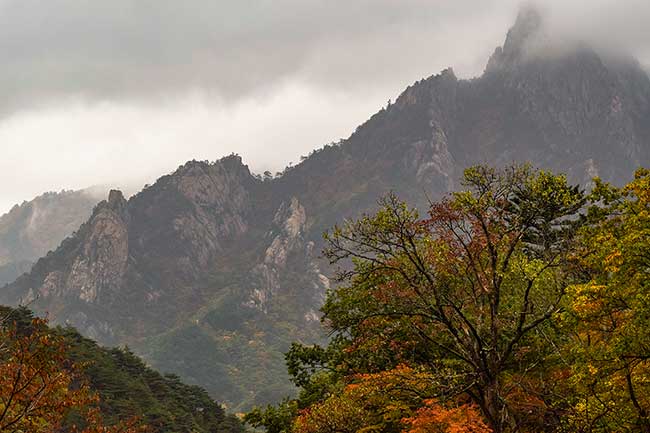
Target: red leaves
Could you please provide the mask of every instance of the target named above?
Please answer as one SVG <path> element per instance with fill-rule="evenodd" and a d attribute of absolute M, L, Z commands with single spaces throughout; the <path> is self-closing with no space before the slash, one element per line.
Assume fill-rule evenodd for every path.
<path fill-rule="evenodd" d="M 466 171 L 465 185 L 469 188 L 431 206 L 428 219 L 422 220 L 392 195 L 378 213 L 349 224 L 331 237 L 327 256 L 335 261 L 354 257 L 353 269 L 340 280 L 345 283 L 330 294 L 324 310 L 333 330 L 349 337 L 348 346 L 355 349 L 343 353 L 360 372 L 388 369 L 405 360 L 421 363 L 434 377 L 436 391 L 424 396 L 461 396 L 474 402 L 478 407 L 446 407 L 432 401 L 427 407 L 408 417 L 413 432 L 458 432 L 487 431 L 475 412 L 479 411 L 494 431 L 523 431 L 532 409 L 539 420 L 554 407 L 552 389 L 518 378 L 519 373 L 529 376 L 544 374 L 553 354 L 562 338 L 551 324 L 559 320 L 567 285 L 574 280 L 574 274 L 563 266 L 574 247 L 575 229 L 582 221 L 577 219 L 576 211 L 584 204 L 584 196 L 562 177 L 532 170 L 526 166 L 515 166 L 501 170 L 479 167 Z"/>
<path fill-rule="evenodd" d="M 435 399 L 425 400 L 425 406 L 417 410 L 415 417 L 405 418 L 403 421 L 407 426 L 403 433 L 491 433 L 492 429 L 488 428 L 482 419 L 476 406 L 467 404 L 456 407 L 447 408 L 442 405 Z"/>
<path fill-rule="evenodd" d="M 353 382 L 345 386 L 342 391 L 301 411 L 293 426 L 294 433 L 327 433 L 331 432 L 354 433 L 362 430 L 371 431 L 402 431 L 412 433 L 490 433 L 474 406 L 469 405 L 447 408 L 435 400 L 424 400 L 422 396 L 432 392 L 433 377 L 428 373 L 402 364 L 392 370 L 371 374 L 359 374 L 349 378 Z"/>
<path fill-rule="evenodd" d="M 63 338 L 49 332 L 46 320 L 34 319 L 28 328 L 19 330 L 15 324 L 7 325 L 0 324 L 0 431 L 24 431 L 32 433 L 49 433 L 60 428 L 72 409 L 84 417 L 88 426 L 82 433 L 133 433 L 146 431 L 136 420 L 110 427 L 104 427 L 98 407 L 99 397 L 89 389 L 83 378 L 80 367 L 69 361 L 66 355 L 67 347 Z"/>

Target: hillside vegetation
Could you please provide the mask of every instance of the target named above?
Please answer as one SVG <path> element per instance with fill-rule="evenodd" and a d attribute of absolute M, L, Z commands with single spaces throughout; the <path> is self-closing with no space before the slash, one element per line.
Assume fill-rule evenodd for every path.
<path fill-rule="evenodd" d="M 298 399 L 287 399 L 280 406 L 254 410 L 245 418 L 254 426 L 265 426 L 269 433 L 390 432 L 428 433 L 601 432 L 650 432 L 650 349 L 647 336 L 650 325 L 650 170 L 638 169 L 632 182 L 620 190 L 596 180 L 590 194 L 568 184 L 565 177 L 519 165 L 499 170 L 479 165 L 466 170 L 461 191 L 431 205 L 426 217 L 391 195 L 382 200 L 382 209 L 329 231 L 326 257 L 340 265 L 339 286 L 330 293 L 323 309 L 324 321 L 334 335 L 328 346 L 294 345 L 287 355 L 288 370 L 301 390 Z"/>
<path fill-rule="evenodd" d="M 144 432 L 185 433 L 242 432 L 243 428 L 238 419 L 230 415 L 201 388 L 183 384 L 178 377 L 171 375 L 164 376 L 148 367 L 128 349 L 105 349 L 70 328 L 49 328 L 43 320 L 37 319 L 26 309 L 13 310 L 3 307 L 1 313 L 3 319 L 0 337 L 0 356 L 3 362 L 0 366 L 0 431 L 53 432 L 60 428 L 66 431 L 74 431 L 75 425 L 87 433 L 105 433 L 100 425 L 113 426 L 105 432 Z"/>
<path fill-rule="evenodd" d="M 54 250 L 35 262 L 31 270 L 0 290 L 0 303 L 15 306 L 27 301 L 37 314 L 48 314 L 54 324 L 68 324 L 104 346 L 127 346 L 161 372 L 177 373 L 185 383 L 203 386 L 211 396 L 236 412 L 275 402 L 294 391 L 284 368 L 283 355 L 295 340 L 308 344 L 325 340 L 319 321 L 325 294 L 335 286 L 334 269 L 321 257 L 322 233 L 336 223 L 377 211 L 377 199 L 391 191 L 425 215 L 429 204 L 463 188 L 463 170 L 479 163 L 501 168 L 516 161 L 566 175 L 568 181 L 586 187 L 595 175 L 619 187 L 630 181 L 637 166 L 650 166 L 650 78 L 635 60 L 622 54 L 614 58 L 586 45 L 545 39 L 548 30 L 540 14 L 526 7 L 489 60 L 484 73 L 474 79 L 459 79 L 450 68 L 414 83 L 343 140 L 315 151 L 277 176 L 252 174 L 240 157 L 232 155 L 213 162 L 191 160 L 128 199 L 118 191 L 111 191 L 105 201 L 99 202 L 88 219 Z M 18 221 L 29 220 L 27 211 Z M 0 229 L 0 251 L 4 244 Z"/>

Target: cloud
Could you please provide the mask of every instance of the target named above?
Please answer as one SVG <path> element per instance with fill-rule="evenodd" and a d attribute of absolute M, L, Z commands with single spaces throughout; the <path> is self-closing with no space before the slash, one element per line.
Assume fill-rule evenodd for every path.
<path fill-rule="evenodd" d="M 409 84 L 451 65 L 460 77 L 480 75 L 493 48 L 501 44 L 516 15 L 520 0 L 220 0 L 122 0 L 100 1 L 72 0 L 0 0 L 0 173 L 0 213 L 10 204 L 47 190 L 84 187 L 91 184 L 136 182 L 158 176 L 192 157 L 213 159 L 231 152 L 240 152 L 253 168 L 277 170 L 307 151 L 344 136 Z M 646 29 L 650 16 L 648 0 L 547 0 L 538 2 L 547 11 L 551 32 L 628 50 L 650 65 L 650 44 Z"/>
<path fill-rule="evenodd" d="M 122 0 L 100 1 L 68 0 L 0 0 L 0 91 L 3 96 L 0 113 L 51 103 L 72 95 L 92 100 L 144 100 L 181 95 L 196 89 L 229 101 L 266 91 L 297 77 L 325 87 L 372 87 L 398 81 L 411 81 L 453 64 L 462 75 L 475 75 L 481 72 L 485 58 L 502 38 L 520 2 L 512 0 L 458 0 L 451 2 L 428 0 L 195 0 L 188 2 L 173 0 Z M 645 0 L 572 0 L 548 0 L 536 2 L 547 10 L 551 23 L 560 31 L 570 31 L 588 39 L 604 39 L 629 48 L 637 54 L 648 56 L 650 48 L 646 27 L 650 14 L 650 3 Z"/>
<path fill-rule="evenodd" d="M 429 74 L 443 62 L 466 61 L 478 53 L 485 54 L 486 47 L 473 43 L 477 49 L 457 51 L 448 38 L 465 39 L 463 35 L 487 15 L 491 16 L 495 0 L 481 1 L 460 0 L 444 3 L 427 0 L 357 0 L 353 1 L 309 0 L 195 0 L 191 2 L 164 0 L 122 0 L 100 1 L 66 0 L 0 0 L 0 51 L 3 67 L 0 71 L 0 90 L 5 111 L 41 104 L 71 95 L 92 99 L 131 100 L 181 94 L 188 90 L 200 89 L 228 100 L 265 90 L 298 76 L 326 85 L 369 86 L 397 78 L 413 80 L 420 74 Z M 492 33 L 484 33 L 477 38 L 494 37 L 503 32 L 503 26 L 492 26 Z"/>
<path fill-rule="evenodd" d="M 136 105 L 120 102 L 89 103 L 81 100 L 71 101 L 64 105 L 41 108 L 13 115 L 0 124 L 0 142 L 3 146 L 0 168 L 0 210 L 5 211 L 13 205 L 47 190 L 76 189 L 96 184 L 106 185 L 134 192 L 188 160 L 195 159 L 212 161 L 233 152 L 239 153 L 254 172 L 275 171 L 328 142 L 345 136 L 374 112 L 383 100 L 355 97 L 343 92 L 327 91 L 298 82 L 293 82 L 268 95 L 248 97 L 227 105 L 212 100 L 199 92 L 158 104 Z"/>

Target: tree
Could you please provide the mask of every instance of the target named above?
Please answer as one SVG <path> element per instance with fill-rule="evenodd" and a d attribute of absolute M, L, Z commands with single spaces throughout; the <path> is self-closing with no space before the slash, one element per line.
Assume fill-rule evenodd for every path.
<path fill-rule="evenodd" d="M 572 420 L 576 431 L 637 431 L 650 432 L 650 343 L 648 339 L 650 324 L 650 171 L 642 169 L 636 172 L 635 180 L 620 190 L 598 183 L 593 196 L 602 204 L 592 212 L 597 216 L 597 223 L 584 227 L 581 233 L 582 248 L 576 256 L 579 268 L 586 276 L 586 283 L 574 285 L 570 290 L 570 321 L 576 332 L 568 353 L 573 355 L 573 378 L 577 391 L 575 406 L 577 413 Z"/>
<path fill-rule="evenodd" d="M 256 428 L 264 428 L 267 433 L 285 433 L 290 431 L 293 420 L 297 415 L 297 402 L 294 400 L 286 399 L 276 407 L 268 406 L 264 409 L 256 408 L 245 415 L 244 420 L 247 423 Z"/>
<path fill-rule="evenodd" d="M 448 409 L 434 400 L 426 400 L 425 396 L 431 393 L 435 378 L 429 373 L 400 364 L 393 370 L 378 373 L 357 375 L 349 379 L 349 383 L 343 386 L 340 391 L 331 395 L 325 400 L 300 411 L 293 425 L 293 433 L 355 433 L 359 431 L 396 432 L 406 431 L 416 433 L 490 433 L 472 404 L 461 404 Z"/>
<path fill-rule="evenodd" d="M 332 263 L 342 263 L 338 288 L 331 293 L 323 309 L 328 324 L 337 335 L 344 336 L 349 341 L 347 368 L 374 371 L 386 370 L 406 361 L 425 366 L 436 378 L 437 388 L 432 397 L 450 402 L 464 394 L 473 402 L 494 432 L 522 431 L 530 414 L 517 411 L 522 394 L 537 402 L 540 411 L 551 410 L 552 403 L 544 384 L 519 380 L 523 375 L 548 367 L 547 359 L 555 355 L 553 320 L 561 313 L 566 287 L 573 280 L 565 265 L 574 247 L 575 230 L 582 220 L 575 215 L 585 204 L 585 196 L 578 188 L 568 185 L 564 177 L 522 166 L 515 166 L 500 170 L 479 166 L 466 170 L 464 180 L 465 190 L 431 206 L 429 217 L 424 219 L 391 194 L 383 200 L 378 214 L 350 222 L 326 235 L 328 246 L 325 253 Z"/>
<path fill-rule="evenodd" d="M 466 404 L 462 406 L 449 409 L 441 406 L 436 399 L 425 400 L 425 406 L 419 409 L 413 417 L 403 420 L 408 426 L 404 433 L 491 433 L 491 431 L 485 424 L 480 415 L 474 406 Z"/>
<path fill-rule="evenodd" d="M 89 388 L 85 382 L 81 373 L 81 366 L 72 363 L 66 356 L 67 347 L 63 338 L 48 331 L 45 320 L 33 319 L 30 324 L 12 322 L 9 315 L 0 325 L 0 432 L 51 432 L 59 430 L 67 425 L 72 431 L 86 433 L 131 433 L 142 432 L 147 430 L 135 419 L 110 427 L 105 427 L 98 406 L 98 398 Z M 67 423 L 70 416 L 79 419 L 84 427 L 80 429 Z"/>

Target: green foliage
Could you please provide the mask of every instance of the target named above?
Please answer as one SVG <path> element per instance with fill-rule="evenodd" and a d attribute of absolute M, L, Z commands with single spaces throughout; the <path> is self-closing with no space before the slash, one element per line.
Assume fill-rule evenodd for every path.
<path fill-rule="evenodd" d="M 352 258 L 353 268 L 344 268 L 340 275 L 341 286 L 330 295 L 324 308 L 325 316 L 336 333 L 350 336 L 349 352 L 358 354 L 357 368 L 373 371 L 388 370 L 405 361 L 421 363 L 440 373 L 440 396 L 451 396 L 465 393 L 479 406 L 489 425 L 496 431 L 526 424 L 526 415 L 516 410 L 511 388 L 507 381 L 523 372 L 539 371 L 539 367 L 551 354 L 541 336 L 553 339 L 552 318 L 560 312 L 565 289 L 573 277 L 562 268 L 570 253 L 576 228 L 582 222 L 575 214 L 586 202 L 578 188 L 567 185 L 565 178 L 524 166 L 516 166 L 501 170 L 478 166 L 466 170 L 464 184 L 467 189 L 442 202 L 432 204 L 428 219 L 423 220 L 394 196 L 386 197 L 377 213 L 336 228 L 327 238 L 330 246 L 324 253 L 333 263 Z M 450 370 L 454 372 L 452 380 L 441 380 Z"/>
<path fill-rule="evenodd" d="M 301 390 L 298 399 L 285 402 L 281 407 L 258 410 L 249 415 L 248 422 L 279 431 L 397 431 L 401 421 L 397 413 L 421 431 L 444 431 L 442 424 L 455 431 L 532 432 L 553 430 L 571 407 L 566 397 L 567 385 L 554 379 L 563 375 L 561 347 L 570 342 L 570 336 L 559 331 L 568 286 L 581 281 L 571 262 L 577 249 L 576 233 L 590 220 L 582 214 L 588 199 L 578 187 L 568 185 L 565 178 L 524 165 L 498 170 L 478 165 L 465 171 L 464 190 L 432 205 L 426 219 L 391 194 L 380 201 L 380 211 L 336 227 L 324 236 L 328 244 L 324 254 L 331 262 L 340 264 L 339 286 L 330 292 L 323 308 L 324 320 L 335 336 L 327 347 L 294 345 L 287 355 L 288 370 Z M 414 374 L 427 384 L 417 399 L 408 399 L 400 394 Z M 375 407 L 370 403 L 376 398 L 385 402 Z M 473 420 L 464 426 L 462 420 Z"/>
<path fill-rule="evenodd" d="M 293 339 L 310 343 L 324 341 L 324 334 L 318 321 L 305 324 L 305 313 L 310 304 L 305 301 L 305 288 L 313 284 L 311 265 L 305 255 L 293 252 L 288 255 L 286 269 L 279 273 L 281 289 L 270 298 L 264 312 L 250 305 L 250 294 L 260 283 L 252 277 L 251 264 L 255 264 L 264 253 L 264 243 L 259 242 L 260 236 L 272 240 L 274 235 L 266 232 L 249 232 L 249 242 L 239 245 L 237 250 L 219 259 L 218 271 L 207 284 L 211 289 L 201 308 L 192 315 L 184 318 L 178 325 L 153 338 L 133 343 L 134 347 L 159 371 L 176 373 L 188 383 L 198 385 L 206 389 L 230 411 L 237 413 L 280 401 L 287 396 L 295 396 L 297 391 L 290 381 L 284 363 L 284 353 L 290 349 Z"/>
<path fill-rule="evenodd" d="M 286 399 L 276 407 L 272 406 L 268 406 L 264 409 L 256 408 L 245 415 L 244 421 L 256 428 L 264 428 L 267 433 L 286 433 L 290 431 L 292 422 L 297 413 L 297 402 L 294 400 Z"/>
<path fill-rule="evenodd" d="M 650 321 L 650 171 L 641 169 L 637 171 L 633 182 L 620 190 L 598 182 L 593 197 L 604 205 L 590 213 L 600 218 L 582 231 L 582 249 L 576 259 L 578 269 L 584 274 L 585 282 L 570 287 L 570 307 L 567 319 L 575 335 L 569 355 L 573 358 L 572 379 L 576 387 L 575 405 L 578 413 L 571 419 L 573 427 L 593 431 L 650 431 L 650 347 L 647 342 Z"/>
<path fill-rule="evenodd" d="M 278 401 L 288 395 L 295 395 L 295 389 L 289 381 L 283 361 L 283 353 L 291 347 L 288 335 L 300 336 L 301 330 L 285 329 L 280 328 L 287 323 L 282 321 L 272 324 L 265 321 L 240 323 L 236 322 L 225 330 L 213 325 L 220 315 L 221 308 L 217 307 L 195 323 L 181 327 L 149 343 L 152 351 L 149 357 L 155 360 L 154 366 L 161 371 L 175 371 L 190 383 L 198 384 L 211 390 L 220 390 L 219 397 L 224 403 L 230 404 L 228 409 L 235 412 Z M 194 355 L 188 359 L 186 355 L 189 351 Z"/>
<path fill-rule="evenodd" d="M 189 386 L 182 383 L 178 377 L 171 375 L 164 376 L 148 367 L 127 348 L 117 348 L 109 349 L 100 347 L 93 341 L 83 337 L 72 328 L 52 328 L 51 332 L 63 337 L 68 347 L 66 356 L 72 361 L 82 366 L 91 388 L 99 394 L 101 403 L 100 407 L 105 419 L 111 424 L 134 417 L 139 417 L 156 432 L 184 433 L 189 432 L 230 432 L 239 433 L 244 431 L 242 423 L 231 415 L 226 415 L 222 407 L 209 396 L 206 391 L 196 386 Z M 2 316 L 10 314 L 11 320 L 16 321 L 20 327 L 28 327 L 33 315 L 27 309 L 10 310 L 2 307 Z"/>

